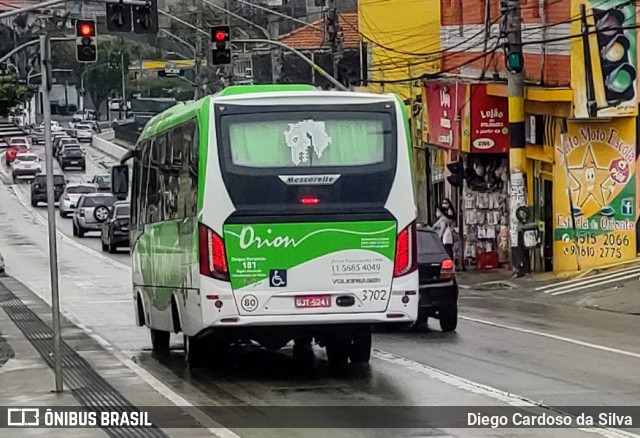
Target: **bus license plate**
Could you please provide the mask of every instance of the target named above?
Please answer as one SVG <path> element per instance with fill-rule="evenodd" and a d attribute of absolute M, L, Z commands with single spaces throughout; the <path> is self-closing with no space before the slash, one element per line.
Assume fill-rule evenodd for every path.
<path fill-rule="evenodd" d="M 314 295 L 312 296 L 305 296 L 295 297 L 295 306 L 299 308 L 316 308 L 331 307 L 331 295 Z"/>

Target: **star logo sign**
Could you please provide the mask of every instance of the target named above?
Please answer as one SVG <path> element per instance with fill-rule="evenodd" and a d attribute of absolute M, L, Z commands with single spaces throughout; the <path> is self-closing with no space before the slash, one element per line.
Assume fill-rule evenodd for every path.
<path fill-rule="evenodd" d="M 609 170 L 609 166 L 604 166 L 599 163 L 594 154 L 592 144 L 588 144 L 586 148 L 580 164 L 569 166 L 569 185 L 577 205 L 581 210 L 590 201 L 595 203 L 599 210 L 607 205 L 616 186 L 616 181 L 612 178 Z"/>

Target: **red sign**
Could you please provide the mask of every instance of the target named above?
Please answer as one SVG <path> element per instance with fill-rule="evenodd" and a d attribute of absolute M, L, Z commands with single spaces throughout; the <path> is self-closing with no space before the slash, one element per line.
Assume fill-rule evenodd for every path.
<path fill-rule="evenodd" d="M 460 149 L 461 125 L 462 113 L 464 109 L 466 94 L 466 85 L 462 84 L 427 81 L 425 84 L 425 101 L 428 126 L 424 140 L 427 143 L 442 147 L 456 149 Z"/>
<path fill-rule="evenodd" d="M 509 151 L 509 136 L 508 101 L 506 97 L 492 96 L 487 94 L 487 88 L 485 84 L 473 84 L 471 90 L 470 97 L 470 152 L 475 153 L 504 153 Z"/>

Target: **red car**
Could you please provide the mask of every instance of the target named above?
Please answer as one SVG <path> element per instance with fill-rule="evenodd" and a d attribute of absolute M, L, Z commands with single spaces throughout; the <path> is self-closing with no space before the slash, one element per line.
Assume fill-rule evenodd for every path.
<path fill-rule="evenodd" d="M 8 147 L 6 151 L 5 157 L 6 165 L 8 166 L 14 161 L 17 154 L 30 152 L 30 145 L 28 139 L 21 137 L 17 137 L 15 138 L 11 138 L 8 143 Z"/>

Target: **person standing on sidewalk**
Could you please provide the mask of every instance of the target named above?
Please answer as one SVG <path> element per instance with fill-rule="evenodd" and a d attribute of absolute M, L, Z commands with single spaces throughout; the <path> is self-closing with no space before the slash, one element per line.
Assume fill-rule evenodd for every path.
<path fill-rule="evenodd" d="M 433 226 L 442 242 L 449 257 L 453 260 L 453 246 L 454 242 L 453 229 L 455 225 L 455 215 L 450 214 L 453 212 L 451 207 L 447 208 L 446 206 L 442 205 L 437 208 L 436 213 L 437 219 Z"/>

